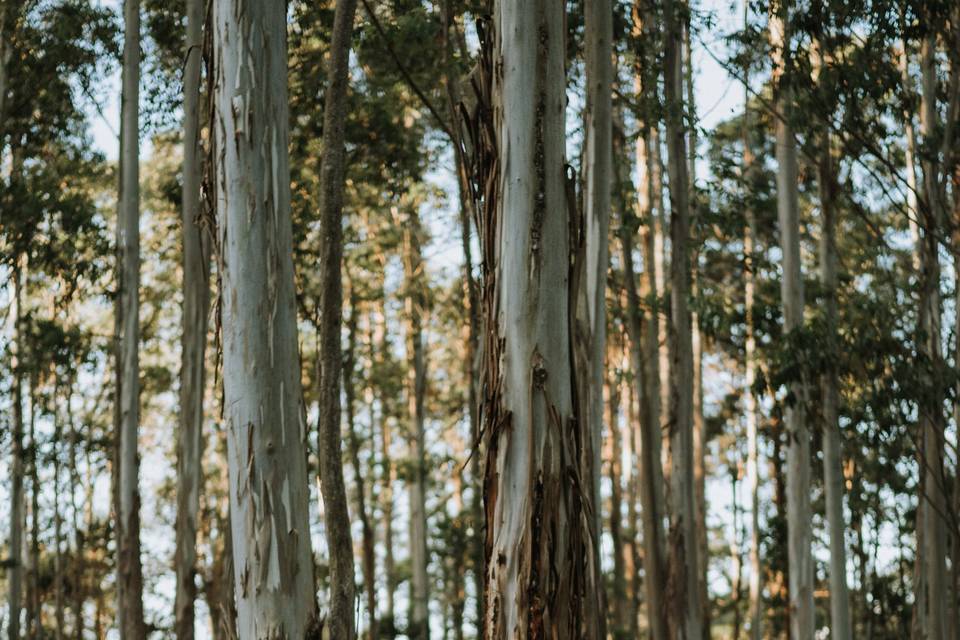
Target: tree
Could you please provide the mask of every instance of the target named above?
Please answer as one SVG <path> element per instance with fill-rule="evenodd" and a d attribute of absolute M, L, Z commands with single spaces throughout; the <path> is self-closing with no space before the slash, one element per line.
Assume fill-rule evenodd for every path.
<path fill-rule="evenodd" d="M 305 451 L 307 431 L 300 399 L 300 370 L 296 328 L 288 156 L 288 114 L 285 3 L 219 0 L 214 5 L 214 45 L 219 61 L 215 83 L 215 137 L 221 278 L 221 319 L 224 377 L 224 401 L 230 477 L 230 510 L 240 639 L 302 638 L 315 631 L 318 624 L 308 518 L 309 500 Z"/>
<path fill-rule="evenodd" d="M 777 173 L 777 206 L 783 258 L 783 275 L 780 281 L 785 333 L 790 336 L 802 331 L 804 303 L 800 258 L 797 149 L 790 121 L 793 111 L 789 86 L 784 80 L 789 46 L 786 27 L 789 19 L 789 4 L 784 0 L 773 7 L 769 20 L 770 39 L 773 51 L 774 77 L 777 94 L 776 145 Z M 813 567 L 810 494 L 810 432 L 805 413 L 806 390 L 801 380 L 790 386 L 791 397 L 785 410 L 785 422 L 788 436 L 787 459 L 787 508 L 790 616 L 790 636 L 793 640 L 812 639 L 814 632 Z"/>
<path fill-rule="evenodd" d="M 535 3 L 507 1 L 497 2 L 493 57 L 484 59 L 483 75 L 492 85 L 492 101 L 495 138 L 486 138 L 481 170 L 502 172 L 473 176 L 485 189 L 480 229 L 486 281 L 484 302 L 485 342 L 484 398 L 483 402 L 486 526 L 487 532 L 484 636 L 494 638 L 599 638 L 598 613 L 580 598 L 593 556 L 590 475 L 579 463 L 591 433 L 573 419 L 576 383 L 571 364 L 571 325 L 573 316 L 569 252 L 575 245 L 570 233 L 572 202 L 568 199 L 564 173 L 564 66 L 563 5 L 557 0 Z"/>
<path fill-rule="evenodd" d="M 140 31 L 139 0 L 124 0 L 124 36 L 121 114 L 120 190 L 117 221 L 118 281 L 117 321 L 116 326 L 117 366 L 116 414 L 117 464 L 116 514 L 118 537 L 117 554 L 118 623 L 122 638 L 131 639 L 145 637 L 142 596 L 143 580 L 140 556 L 140 530 L 139 461 L 138 450 L 140 387 L 139 348 L 140 334 L 139 313 L 140 259 L 139 224 L 139 134 Z"/>
<path fill-rule="evenodd" d="M 203 399 L 205 391 L 205 352 L 209 306 L 209 231 L 200 221 L 201 194 L 200 185 L 202 177 L 199 108 L 202 42 L 203 6 L 200 0 L 188 0 L 186 9 L 187 27 L 183 89 L 183 169 L 182 211 L 183 257 L 183 320 L 180 395 L 180 429 L 178 435 L 177 474 L 176 589 L 175 604 L 177 637 L 181 640 L 193 640 L 195 616 L 198 512 L 202 480 L 201 469 L 203 446 Z"/>
<path fill-rule="evenodd" d="M 690 236 L 690 203 L 687 150 L 682 115 L 684 107 L 683 94 L 682 39 L 678 4 L 671 0 L 664 4 L 664 95 L 666 103 L 666 122 L 671 211 L 670 316 L 669 342 L 671 355 L 670 378 L 670 418 L 671 496 L 668 598 L 671 610 L 672 633 L 687 640 L 700 640 L 704 632 L 704 613 L 700 605 L 700 583 L 696 505 L 694 479 L 693 440 L 694 436 L 693 379 L 694 374 L 691 319 L 689 296 L 691 291 Z"/>
<path fill-rule="evenodd" d="M 320 302 L 321 316 L 319 367 L 320 420 L 319 429 L 319 455 L 321 488 L 324 498 L 327 539 L 331 555 L 331 608 L 329 622 L 331 636 L 348 640 L 354 637 L 354 597 L 355 585 L 353 551 L 340 445 L 342 435 L 340 421 L 342 289 L 341 267 L 343 254 L 342 219 L 345 170 L 344 132 L 348 83 L 349 54 L 357 0 L 337 0 L 335 12 L 329 74 L 324 112 L 323 149 L 320 185 L 320 207 L 323 245 L 321 249 L 320 274 L 322 289 Z M 295 325 L 292 329 L 292 338 L 296 344 Z"/>

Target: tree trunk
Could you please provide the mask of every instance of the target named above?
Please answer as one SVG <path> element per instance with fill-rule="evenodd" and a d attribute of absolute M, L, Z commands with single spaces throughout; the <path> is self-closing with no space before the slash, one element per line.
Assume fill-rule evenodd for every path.
<path fill-rule="evenodd" d="M 423 317 L 425 310 L 425 287 L 420 239 L 421 230 L 419 216 L 412 208 L 405 221 L 397 221 L 403 230 L 403 257 L 405 276 L 405 313 L 407 320 L 406 350 L 408 359 L 407 378 L 407 406 L 410 429 L 410 459 L 412 463 L 413 476 L 409 482 L 410 520 L 411 604 L 408 634 L 413 640 L 427 640 L 429 636 L 429 580 L 428 575 L 429 553 L 427 544 L 425 429 L 424 399 L 426 388 L 426 361 L 423 343 Z"/>
<path fill-rule="evenodd" d="M 13 319 L 14 338 L 11 346 L 12 394 L 12 435 L 10 473 L 11 477 L 10 534 L 9 546 L 10 560 L 10 567 L 7 572 L 9 609 L 8 614 L 8 640 L 19 640 L 22 599 L 23 567 L 24 492 L 23 487 L 24 465 L 24 451 L 23 440 L 24 436 L 21 359 L 23 333 L 22 320 L 23 260 L 17 259 L 12 273 L 14 292 L 10 314 Z"/>
<path fill-rule="evenodd" d="M 570 252 L 580 234 L 573 198 L 565 186 L 564 159 L 565 130 L 564 5 L 558 0 L 538 0 L 534 2 L 499 1 L 494 8 L 496 36 L 492 60 L 483 57 L 484 80 L 492 82 L 494 140 L 488 139 L 476 184 L 487 186 L 480 229 L 485 265 L 485 397 L 483 402 L 487 546 L 486 612 L 484 638 L 543 638 L 598 640 L 601 612 L 581 598 L 594 563 L 591 473 L 581 462 L 591 435 L 586 425 L 577 424 L 571 329 L 576 283 L 571 281 Z"/>
<path fill-rule="evenodd" d="M 830 569 L 829 573 L 830 591 L 831 637 L 837 640 L 851 640 L 852 634 L 846 567 L 845 530 L 843 507 L 844 483 L 842 465 L 842 445 L 838 419 L 839 393 L 839 381 L 832 362 L 828 360 L 827 370 L 821 377 L 821 409 L 823 420 L 823 457 L 826 512 L 830 544 Z M 819 151 L 818 174 L 822 221 L 820 248 L 820 276 L 825 295 L 824 308 L 827 331 L 827 353 L 840 353 L 837 335 L 838 313 L 837 309 L 836 198 L 837 183 L 829 133 L 825 129 L 821 141 L 822 147 Z"/>
<path fill-rule="evenodd" d="M 606 398 L 605 402 L 608 417 L 607 421 L 610 431 L 608 464 L 611 489 L 610 496 L 610 519 L 609 528 L 613 551 L 613 575 L 610 608 L 612 623 L 611 636 L 616 639 L 628 637 L 630 625 L 626 573 L 626 559 L 625 554 L 627 547 L 622 521 L 623 493 L 623 443 L 619 426 L 619 411 L 621 403 L 618 377 L 619 373 L 612 367 L 607 367 Z M 614 357 L 620 354 L 618 350 L 611 350 L 609 356 Z"/>
<path fill-rule="evenodd" d="M 943 393 L 941 382 L 943 359 L 941 347 L 941 316 L 939 246 L 936 234 L 944 218 L 941 206 L 939 164 L 934 156 L 922 159 L 924 201 L 920 259 L 920 330 L 923 340 L 921 347 L 931 369 L 927 379 L 929 399 L 919 409 L 922 432 L 921 452 L 922 472 L 925 476 L 920 509 L 923 525 L 923 545 L 919 548 L 926 588 L 926 614 L 923 619 L 924 636 L 925 640 L 944 640 L 946 631 L 947 600 L 946 557 L 946 527 L 944 516 L 947 503 L 945 494 Z M 922 93 L 921 98 L 921 135 L 926 142 L 936 135 L 938 116 L 936 100 L 937 83 L 935 61 L 936 45 L 932 35 L 923 39 L 921 46 Z"/>
<path fill-rule="evenodd" d="M 186 8 L 187 20 L 183 102 L 184 120 L 182 216 L 183 272 L 182 341 L 180 388 L 180 427 L 178 435 L 177 482 L 175 632 L 178 640 L 190 640 L 194 638 L 197 556 L 196 548 L 200 491 L 202 483 L 203 428 L 203 400 L 205 388 L 205 352 L 209 303 L 209 272 L 208 231 L 199 224 L 201 196 L 200 185 L 202 174 L 200 153 L 198 101 L 199 102 L 203 12 L 203 0 L 188 0 Z"/>
<path fill-rule="evenodd" d="M 665 56 L 664 63 L 668 160 L 671 207 L 671 280 L 669 345 L 671 357 L 670 376 L 670 397 L 671 519 L 668 590 L 673 634 L 685 640 L 703 640 L 703 612 L 701 608 L 697 542 L 698 538 L 694 479 L 693 442 L 693 363 L 691 318 L 688 303 L 691 285 L 691 269 L 688 248 L 690 240 L 690 213 L 688 167 L 684 126 L 682 115 L 683 106 L 681 50 L 682 41 L 677 12 L 678 7 L 673 0 L 667 0 L 665 7 Z"/>
<path fill-rule="evenodd" d="M 140 556 L 139 509 L 140 505 L 138 441 L 139 421 L 139 116 L 140 34 L 139 0 L 124 0 L 124 36 L 121 113 L 120 191 L 117 230 L 119 259 L 118 272 L 119 299 L 118 322 L 116 329 L 118 352 L 118 427 L 117 540 L 117 613 L 121 639 L 130 640 L 145 638 L 142 595 L 143 581 Z"/>
<path fill-rule="evenodd" d="M 632 236 L 629 229 L 624 229 L 621 238 L 628 307 L 628 330 L 631 336 L 631 360 L 638 387 L 637 394 L 640 399 L 640 436 L 638 469 L 642 510 L 644 587 L 649 631 L 653 640 L 664 640 L 668 638 L 665 607 L 663 599 L 666 584 L 663 533 L 663 493 L 657 489 L 663 486 L 660 446 L 659 396 L 656 385 L 652 383 L 658 376 L 657 345 L 651 334 L 655 334 L 658 322 L 654 308 L 646 320 L 648 330 L 644 332 L 639 296 L 636 291 Z M 645 245 L 645 255 L 648 267 L 653 262 L 651 225 L 653 214 L 649 205 L 649 193 L 650 179 L 646 159 L 645 140 L 642 135 L 638 140 L 640 214 L 646 218 L 641 221 L 641 239 Z M 645 268 L 641 277 L 642 294 L 651 299 L 654 285 L 649 268 Z"/>
<path fill-rule="evenodd" d="M 59 400 L 59 384 L 60 380 L 56 371 L 53 370 L 54 382 L 52 416 L 54 423 L 54 436 L 51 444 L 53 463 L 54 549 L 54 587 L 55 609 L 55 640 L 62 640 L 65 632 L 65 604 L 64 573 L 62 549 L 63 533 L 63 523 L 60 500 L 61 492 L 60 478 L 61 454 L 61 448 L 63 428 L 59 409 L 57 404 Z"/>
<path fill-rule="evenodd" d="M 750 636 L 751 640 L 760 640 L 762 636 L 761 611 L 762 605 L 760 551 L 759 457 L 758 412 L 757 400 L 754 390 L 757 378 L 755 319 L 755 303 L 757 270 L 755 241 L 756 233 L 755 213 L 752 206 L 747 205 L 745 213 L 746 223 L 744 229 L 744 269 L 745 345 L 745 384 L 744 395 L 748 453 L 747 464 L 747 473 L 750 507 L 749 583 L 748 587 Z M 744 106 L 743 167 L 744 192 L 748 197 L 751 193 L 753 166 L 753 155 L 750 140 L 749 115 L 749 88 L 746 89 Z"/>
<path fill-rule="evenodd" d="M 787 460 L 787 506 L 790 618 L 791 639 L 806 640 L 814 636 L 814 623 L 812 538 L 811 527 L 812 512 L 810 502 L 810 433 L 805 414 L 806 390 L 803 382 L 796 382 L 790 386 L 794 402 L 788 403 L 784 411 L 788 437 Z M 802 329 L 804 304 L 800 260 L 797 149 L 788 115 L 792 107 L 790 91 L 782 82 L 788 46 L 786 27 L 787 11 L 785 2 L 770 13 L 770 34 L 774 60 L 774 77 L 778 93 L 778 113 L 786 115 L 776 121 L 777 189 L 777 203 L 783 259 L 783 273 L 781 288 L 785 334 Z"/>
<path fill-rule="evenodd" d="M 317 625 L 313 564 L 309 533 L 309 500 L 305 452 L 307 436 L 301 398 L 292 255 L 292 232 L 288 170 L 288 111 L 285 3 L 278 1 L 214 0 L 214 46 L 219 62 L 215 84 L 217 181 L 222 298 L 221 319 L 224 380 L 224 411 L 228 434 L 230 507 L 239 639 L 305 638 Z"/>
<path fill-rule="evenodd" d="M 346 419 L 349 434 L 350 454 L 356 485 L 357 514 L 361 524 L 362 542 L 362 571 L 368 621 L 367 640 L 378 640 L 376 574 L 375 535 L 366 504 L 366 489 L 360 455 L 361 441 L 356 429 L 354 404 L 355 398 L 354 374 L 356 363 L 357 317 L 357 299 L 351 286 L 350 293 L 350 312 L 347 323 L 348 333 L 347 349 L 344 355 L 344 367 L 343 376 Z"/>
<path fill-rule="evenodd" d="M 451 36 L 458 40 L 461 33 L 457 28 L 451 0 L 444 0 L 441 5 L 443 24 L 443 43 L 446 61 L 446 80 L 448 104 L 454 135 L 453 143 L 457 159 L 460 236 L 461 249 L 464 259 L 464 302 L 466 313 L 465 361 L 464 368 L 468 382 L 468 415 L 471 441 L 474 445 L 480 441 L 477 382 L 479 377 L 477 354 L 479 347 L 480 322 L 479 313 L 479 292 L 473 272 L 473 250 L 471 244 L 471 219 L 476 219 L 476 210 L 469 178 L 467 155 L 459 115 L 462 96 L 458 74 L 454 64 Z M 471 505 L 471 518 L 473 533 L 470 550 L 476 594 L 476 616 L 478 627 L 484 616 L 483 581 L 483 510 L 480 466 L 480 454 L 470 454 L 470 466 L 473 483 L 473 499 Z"/>
<path fill-rule="evenodd" d="M 320 193 L 321 236 L 324 242 L 320 249 L 321 315 L 319 366 L 319 463 L 328 548 L 330 552 L 330 611 L 326 623 L 333 638 L 351 640 L 354 636 L 354 602 L 355 580 L 350 522 L 344 482 L 340 444 L 342 436 L 340 421 L 342 289 L 341 273 L 343 254 L 343 208 L 345 177 L 345 132 L 349 58 L 357 0 L 336 0 L 324 116 L 323 156 L 321 164 Z"/>
<path fill-rule="evenodd" d="M 594 511 L 593 541 L 594 547 L 593 559 L 599 563 L 602 526 L 600 494 L 602 436 L 603 432 L 606 341 L 606 296 L 609 261 L 609 237 L 612 171 L 612 85 L 613 9 L 611 0 L 588 0 L 584 5 L 586 100 L 583 162 L 584 170 L 584 269 L 581 292 L 577 292 L 577 333 L 587 356 L 582 368 L 589 368 L 590 373 L 582 375 L 581 411 L 579 415 L 590 433 L 588 455 L 583 464 L 591 469 Z M 591 583 L 588 589 L 597 611 L 605 610 L 603 583 L 599 564 L 588 568 Z M 602 624 L 606 619 L 600 615 L 599 619 Z"/>

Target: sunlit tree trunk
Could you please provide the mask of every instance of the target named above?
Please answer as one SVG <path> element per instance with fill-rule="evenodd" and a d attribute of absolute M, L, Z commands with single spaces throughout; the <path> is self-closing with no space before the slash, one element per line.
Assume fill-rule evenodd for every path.
<path fill-rule="evenodd" d="M 201 463 L 203 452 L 203 400 L 205 389 L 205 352 L 209 303 L 209 273 L 208 230 L 200 226 L 200 184 L 202 175 L 199 133 L 199 103 L 203 15 L 204 3 L 200 0 L 188 0 L 186 8 L 187 26 L 183 89 L 183 157 L 182 200 L 183 286 L 180 408 L 177 459 L 177 511 L 175 560 L 176 582 L 175 605 L 175 633 L 179 640 L 192 640 L 194 636 L 197 557 L 196 549 L 199 505 L 202 476 Z"/>
<path fill-rule="evenodd" d="M 784 411 L 788 437 L 787 460 L 787 507 L 790 615 L 790 635 L 793 640 L 809 640 L 814 635 L 814 623 L 812 537 L 811 527 L 812 511 L 810 503 L 810 449 L 811 433 L 805 416 L 806 388 L 802 382 L 795 382 L 791 389 L 796 403 L 786 407 Z M 800 259 L 797 149 L 789 119 L 792 107 L 790 91 L 783 83 L 788 43 L 786 28 L 788 12 L 785 0 L 771 10 L 769 28 L 774 60 L 774 78 L 777 84 L 779 117 L 776 122 L 777 202 L 783 260 L 781 287 L 785 334 L 802 328 L 804 303 Z"/>
<path fill-rule="evenodd" d="M 330 557 L 330 610 L 325 624 L 332 637 L 350 640 L 354 637 L 354 604 L 355 582 L 352 540 L 341 456 L 341 426 L 340 422 L 342 289 L 343 229 L 343 206 L 345 182 L 345 132 L 350 51 L 357 0 L 336 0 L 324 111 L 323 148 L 320 182 L 320 216 L 322 244 L 320 248 L 321 316 L 319 355 L 319 469 L 324 508 L 325 530 Z"/>
<path fill-rule="evenodd" d="M 214 0 L 214 48 L 218 61 L 215 81 L 217 188 L 222 291 L 221 314 L 224 381 L 224 415 L 228 436 L 231 522 L 239 639 L 304 638 L 316 628 L 317 616 L 308 516 L 309 500 L 305 451 L 308 432 L 301 404 L 288 171 L 288 113 L 285 3 L 278 0 Z"/>
<path fill-rule="evenodd" d="M 564 169 L 565 119 L 564 4 L 558 0 L 500 0 L 494 10 L 496 37 L 493 54 L 493 114 L 496 136 L 486 169 L 500 172 L 479 176 L 478 183 L 496 185 L 487 192 L 480 231 L 488 278 L 484 303 L 486 396 L 483 403 L 487 535 L 484 638 L 592 640 L 600 638 L 599 611 L 582 597 L 594 555 L 590 470 L 582 467 L 585 443 L 591 436 L 587 427 L 574 420 L 576 380 L 572 366 L 572 294 L 578 289 L 570 279 L 571 222 L 575 205 L 566 192 Z"/>
<path fill-rule="evenodd" d="M 117 226 L 119 263 L 118 268 L 119 301 L 118 322 L 116 329 L 118 353 L 118 431 L 117 536 L 117 610 L 120 633 L 123 640 L 139 640 L 145 636 L 142 595 L 143 581 L 140 554 L 140 518 L 138 437 L 139 427 L 139 263 L 139 115 L 140 33 L 139 0 L 124 0 L 124 35 L 121 113 L 120 191 Z"/>
<path fill-rule="evenodd" d="M 682 37 L 677 4 L 672 0 L 668 0 L 664 6 L 665 37 L 664 82 L 671 209 L 671 281 L 669 341 L 671 358 L 670 375 L 670 450 L 671 465 L 670 534 L 668 594 L 673 634 L 686 640 L 702 640 L 704 619 L 700 599 L 700 581 L 697 546 L 698 542 L 694 471 L 693 432 L 694 428 L 692 331 L 689 298 L 691 290 L 690 239 L 690 200 L 687 151 L 682 113 L 684 106 L 682 86 Z"/>

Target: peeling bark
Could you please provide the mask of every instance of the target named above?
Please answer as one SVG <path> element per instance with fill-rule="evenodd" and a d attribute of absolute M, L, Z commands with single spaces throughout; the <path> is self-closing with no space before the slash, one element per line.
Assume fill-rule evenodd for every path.
<path fill-rule="evenodd" d="M 278 1 L 214 0 L 215 99 L 216 187 L 221 277 L 221 317 L 224 379 L 224 410 L 228 439 L 230 508 L 239 638 L 243 640 L 315 637 L 317 627 L 313 564 L 309 533 L 306 455 L 307 428 L 301 403 L 300 372 L 295 307 L 288 157 L 288 107 L 285 3 Z"/>
<path fill-rule="evenodd" d="M 482 417 L 484 433 L 486 533 L 485 638 L 599 639 L 598 611 L 588 612 L 590 594 L 585 592 L 594 553 L 591 475 L 580 464 L 591 433 L 576 421 L 572 328 L 573 313 L 570 252 L 579 245 L 580 225 L 564 173 L 564 8 L 560 0 L 501 1 L 494 8 L 496 35 L 493 50 L 482 49 L 480 111 L 474 180 L 484 195 L 479 227 L 484 260 L 484 302 L 485 336 Z M 494 106 L 492 123 L 485 107 Z"/>

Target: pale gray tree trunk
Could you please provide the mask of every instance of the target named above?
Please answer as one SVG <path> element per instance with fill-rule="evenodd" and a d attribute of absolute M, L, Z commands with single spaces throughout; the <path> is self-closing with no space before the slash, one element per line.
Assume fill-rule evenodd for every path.
<path fill-rule="evenodd" d="M 604 407 L 603 396 L 606 342 L 606 303 L 607 273 L 609 265 L 609 230 L 612 172 L 612 65 L 613 11 L 610 0 L 586 0 L 585 8 L 587 108 L 585 116 L 586 133 L 584 149 L 585 263 L 584 285 L 586 293 L 586 319 L 590 337 L 591 379 L 588 411 L 593 447 L 593 478 L 595 502 L 599 496 L 600 470 Z M 600 518 L 599 509 L 596 514 L 598 533 Z"/>
<path fill-rule="evenodd" d="M 9 543 L 10 565 L 7 573 L 8 587 L 8 640 L 19 640 L 22 603 L 23 561 L 24 493 L 23 487 L 24 465 L 24 436 L 21 362 L 19 355 L 22 349 L 21 319 L 22 315 L 23 259 L 18 259 L 13 271 L 13 307 L 10 311 L 14 326 L 10 365 L 12 372 L 12 434 L 10 470 L 11 478 L 10 501 L 10 534 Z"/>
<path fill-rule="evenodd" d="M 324 507 L 325 529 L 330 556 L 330 610 L 326 625 L 332 638 L 351 640 L 354 636 L 354 603 L 355 583 L 353 549 L 341 454 L 341 419 L 340 400 L 341 378 L 342 267 L 343 249 L 342 221 L 345 180 L 345 132 L 349 58 L 357 0 L 336 0 L 324 116 L 323 152 L 320 181 L 320 207 L 322 244 L 320 248 L 321 316 L 319 355 L 319 470 Z"/>
<path fill-rule="evenodd" d="M 844 482 L 842 464 L 842 445 L 838 417 L 839 395 L 839 381 L 835 370 L 828 361 L 828 369 L 821 377 L 821 411 L 823 419 L 823 448 L 824 486 L 830 545 L 830 566 L 829 575 L 830 591 L 831 637 L 837 640 L 851 640 L 852 632 L 846 566 L 845 527 L 843 511 Z M 837 183 L 830 135 L 826 130 L 820 139 L 823 148 L 819 150 L 818 175 L 820 194 L 822 225 L 820 244 L 820 276 L 825 296 L 823 309 L 826 317 L 827 339 L 827 353 L 840 353 L 837 343 L 837 324 L 838 320 L 837 299 L 836 202 Z"/>
<path fill-rule="evenodd" d="M 691 290 L 690 239 L 690 202 L 688 164 L 683 116 L 682 36 L 677 3 L 673 0 L 667 0 L 664 6 L 665 38 L 664 83 L 671 210 L 671 279 L 669 342 L 670 350 L 670 452 L 671 466 L 670 533 L 668 598 L 673 636 L 687 640 L 701 640 L 704 631 L 701 601 L 695 488 L 694 484 L 693 433 L 694 428 L 692 331 L 689 298 Z"/>
<path fill-rule="evenodd" d="M 595 640 L 600 637 L 599 611 L 582 597 L 593 555 L 590 472 L 580 463 L 589 431 L 575 420 L 576 381 L 572 365 L 573 292 L 578 289 L 570 277 L 571 224 L 575 206 L 565 188 L 564 159 L 565 130 L 564 3 L 559 0 L 499 0 L 494 7 L 495 41 L 491 67 L 495 140 L 489 140 L 487 175 L 477 177 L 480 184 L 488 185 L 480 229 L 488 280 L 485 284 L 485 397 L 483 407 L 487 533 L 484 638 L 544 638 Z"/>
<path fill-rule="evenodd" d="M 140 555 L 139 522 L 139 460 L 138 453 L 139 403 L 139 114 L 140 44 L 139 0 L 125 0 L 123 5 L 124 19 L 124 38 L 122 80 L 120 174 L 120 192 L 117 224 L 119 265 L 118 270 L 119 301 L 117 333 L 118 359 L 118 449 L 117 568 L 118 625 L 122 639 L 140 640 L 145 636 L 142 597 L 143 582 Z"/>
<path fill-rule="evenodd" d="M 288 153 L 288 107 L 286 31 L 286 3 L 281 0 L 214 0 L 215 104 L 216 187 L 221 271 L 221 314 L 224 384 L 224 411 L 228 437 L 231 522 L 239 639 L 305 638 L 317 625 L 313 564 L 308 523 L 309 501 L 306 461 L 307 426 L 302 408 L 293 274 Z"/>
<path fill-rule="evenodd" d="M 750 498 L 749 553 L 749 580 L 748 589 L 750 632 L 750 640 L 760 640 L 762 636 L 761 609 L 762 605 L 760 552 L 759 458 L 758 426 L 759 418 L 757 399 L 753 389 L 757 379 L 755 309 L 757 265 L 755 259 L 756 222 L 753 207 L 748 205 L 745 212 L 746 223 L 744 229 L 744 262 L 745 352 L 745 381 L 744 398 L 747 433 L 747 481 Z M 745 78 L 743 153 L 743 170 L 744 193 L 748 196 L 751 192 L 751 179 L 753 171 L 753 155 L 750 142 L 749 105 L 749 87 Z"/>
<path fill-rule="evenodd" d="M 790 636 L 792 640 L 811 640 L 814 633 L 814 599 L 810 491 L 810 447 L 811 435 L 804 411 L 807 391 L 802 381 L 790 385 L 794 401 L 785 408 L 785 423 L 788 434 L 787 466 L 787 504 L 790 622 Z M 777 85 L 779 117 L 776 122 L 777 204 L 783 265 L 781 289 L 785 333 L 797 332 L 803 325 L 804 300 L 800 259 L 797 151 L 792 129 L 788 121 L 792 105 L 790 92 L 782 83 L 788 39 L 786 30 L 787 16 L 787 0 L 783 0 L 771 10 L 769 26 L 774 65 L 774 79 Z"/>
<path fill-rule="evenodd" d="M 946 570 L 946 507 L 944 463 L 944 430 L 943 399 L 939 381 L 942 366 L 939 244 L 936 235 L 944 219 L 940 194 L 939 161 L 934 157 L 936 147 L 931 142 L 931 153 L 922 160 L 924 205 L 920 255 L 920 328 L 925 337 L 921 347 L 934 370 L 928 378 L 931 397 L 919 410 L 922 433 L 921 458 L 924 488 L 920 508 L 923 525 L 923 543 L 919 550 L 922 561 L 922 573 L 926 586 L 926 608 L 922 623 L 925 640 L 944 640 L 946 632 L 948 585 Z M 924 141 L 932 141 L 938 127 L 936 63 L 936 44 L 932 35 L 921 42 L 921 81 L 922 85 L 920 115 L 921 134 Z"/>
<path fill-rule="evenodd" d="M 197 557 L 196 548 L 200 491 L 202 483 L 203 427 L 203 400 L 205 388 L 205 352 L 209 303 L 209 273 L 208 230 L 200 225 L 200 185 L 202 176 L 199 109 L 203 14 L 204 4 L 203 0 L 188 0 L 186 8 L 187 24 L 185 60 L 183 84 L 183 158 L 182 199 L 183 287 L 180 404 L 177 463 L 177 513 L 175 563 L 176 579 L 175 608 L 175 633 L 179 640 L 192 640 L 194 635 Z"/>
<path fill-rule="evenodd" d="M 586 411 L 579 414 L 585 418 L 591 444 L 589 460 L 583 462 L 591 468 L 594 511 L 592 566 L 588 567 L 588 582 L 587 593 L 597 611 L 605 611 L 604 583 L 599 564 L 602 523 L 600 492 L 602 457 L 606 340 L 606 304 L 612 176 L 613 9 L 611 0 L 586 0 L 584 7 L 587 99 L 585 118 L 585 139 L 583 155 L 584 181 L 584 267 L 582 288 L 578 295 L 578 324 L 586 330 L 581 334 L 587 354 L 589 373 L 583 371 L 581 388 Z M 601 613 L 597 618 L 602 626 L 606 619 Z"/>
<path fill-rule="evenodd" d="M 421 230 L 419 216 L 413 210 L 405 220 L 397 219 L 397 226 L 403 229 L 403 259 L 405 275 L 405 313 L 407 321 L 406 346 L 408 363 L 407 374 L 407 406 L 409 425 L 409 447 L 413 476 L 408 485 L 410 516 L 409 536 L 411 572 L 411 597 L 408 635 L 414 640 L 427 640 L 429 636 L 429 590 L 426 498 L 425 425 L 424 403 L 426 387 L 426 357 L 423 342 L 423 328 L 425 305 L 425 286 L 420 238 Z"/>

